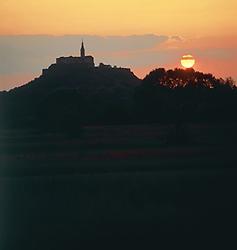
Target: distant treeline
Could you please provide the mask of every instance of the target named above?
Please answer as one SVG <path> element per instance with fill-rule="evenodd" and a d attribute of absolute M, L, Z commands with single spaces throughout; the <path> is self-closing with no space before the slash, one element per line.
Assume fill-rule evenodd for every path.
<path fill-rule="evenodd" d="M 0 111 L 1 127 L 8 128 L 39 128 L 53 130 L 63 130 L 76 131 L 81 125 L 91 125 L 145 123 L 207 122 L 220 121 L 236 121 L 237 91 L 234 82 L 231 78 L 223 79 L 217 79 L 211 74 L 206 74 L 189 69 L 185 70 L 181 69 L 167 70 L 160 68 L 150 72 L 142 81 L 135 77 L 132 72 L 119 72 L 105 69 L 97 71 L 91 69 L 80 71 L 70 71 L 57 73 L 47 76 L 43 76 L 22 87 L 14 89 L 8 92 L 0 92 Z"/>

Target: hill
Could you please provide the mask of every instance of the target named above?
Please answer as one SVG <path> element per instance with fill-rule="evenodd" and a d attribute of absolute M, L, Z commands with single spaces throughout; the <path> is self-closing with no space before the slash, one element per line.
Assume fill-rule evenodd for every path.
<path fill-rule="evenodd" d="M 219 79 L 211 74 L 207 74 L 190 69 L 186 70 L 181 69 L 167 70 L 161 68 L 153 70 L 142 80 L 138 79 L 129 69 L 113 67 L 102 64 L 95 68 L 94 64 L 76 63 L 68 63 L 68 60 L 83 60 L 76 57 L 61 58 L 62 63 L 52 64 L 48 69 L 44 69 L 40 77 L 21 87 L 5 92 L 0 93 L 0 113 L 2 121 L 1 126 L 9 128 L 44 128 L 51 130 L 65 130 L 75 134 L 79 127 L 86 125 L 142 124 L 147 123 L 175 123 L 178 129 L 183 122 L 228 122 L 236 121 L 235 110 L 237 103 L 237 89 L 234 82 L 231 78 Z"/>
<path fill-rule="evenodd" d="M 43 70 L 42 76 L 20 87 L 13 89 L 8 92 L 2 92 L 0 98 L 4 108 L 1 110 L 2 118 L 8 127 L 17 126 L 37 126 L 46 121 L 52 123 L 52 127 L 60 123 L 68 123 L 72 122 L 77 124 L 83 120 L 83 123 L 97 122 L 97 121 L 113 123 L 118 121 L 118 117 L 122 115 L 126 119 L 128 110 L 127 108 L 131 103 L 134 90 L 141 82 L 129 69 L 113 67 L 102 64 L 98 67 L 87 67 L 83 65 L 75 64 L 52 64 L 47 70 Z M 47 126 L 50 124 L 44 124 Z"/>

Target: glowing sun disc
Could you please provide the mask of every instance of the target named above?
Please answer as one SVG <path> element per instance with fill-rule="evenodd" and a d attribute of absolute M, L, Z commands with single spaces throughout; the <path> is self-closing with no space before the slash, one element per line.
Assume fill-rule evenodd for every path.
<path fill-rule="evenodd" d="M 195 60 L 192 55 L 184 55 L 181 59 L 181 65 L 185 68 L 192 68 L 194 66 L 195 62 Z"/>

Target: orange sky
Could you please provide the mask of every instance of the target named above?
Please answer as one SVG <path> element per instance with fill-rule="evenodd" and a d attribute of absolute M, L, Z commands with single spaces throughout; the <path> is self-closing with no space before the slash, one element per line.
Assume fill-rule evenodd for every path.
<path fill-rule="evenodd" d="M 166 42 L 151 46 L 146 50 L 131 51 L 121 50 L 109 55 L 107 63 L 118 63 L 122 62 L 122 66 L 130 67 L 141 78 L 154 68 L 161 67 L 171 68 L 180 66 L 179 61 L 183 54 L 193 54 L 197 62 L 194 68 L 205 72 L 211 72 L 217 76 L 223 77 L 232 76 L 237 80 L 237 0 L 192 0 L 174 0 L 170 1 L 164 0 L 121 0 L 117 1 L 107 0 L 42 0 L 38 1 L 30 0 L 0 0 L 0 36 L 13 35 L 48 35 L 59 36 L 71 34 L 81 34 L 96 35 L 103 37 L 114 35 L 119 36 L 152 34 L 163 35 L 168 37 L 177 36 L 180 40 L 170 39 Z M 30 80 L 34 76 L 38 76 L 42 68 L 40 61 L 36 69 L 27 71 L 29 65 L 18 67 L 17 62 L 13 57 L 9 60 L 8 55 L 14 52 L 16 44 L 5 46 L 4 41 L 0 47 L 0 58 L 6 58 L 8 63 L 0 62 L 0 89 L 7 89 Z M 42 43 L 38 50 L 42 50 L 41 56 L 30 60 L 42 60 L 42 66 L 47 67 L 46 63 L 52 63 L 51 59 L 47 58 L 47 51 L 42 51 L 46 47 Z M 30 53 L 31 44 L 26 48 L 19 47 L 17 51 L 23 56 Z M 105 51 L 101 52 L 94 50 L 95 58 L 102 61 L 105 57 Z M 5 72 L 8 67 L 12 67 L 12 73 Z M 144 64 L 136 65 L 136 58 Z M 89 48 L 93 50 L 93 44 Z M 58 57 L 65 54 L 57 54 Z M 72 48 L 74 51 L 79 48 Z"/>
<path fill-rule="evenodd" d="M 174 56 L 173 62 L 161 66 L 168 68 L 172 68 L 181 67 L 180 63 L 180 59 L 183 54 L 187 54 L 191 53 L 196 59 L 196 63 L 193 69 L 204 72 L 209 72 L 213 73 L 216 77 L 226 77 L 231 76 L 237 81 L 237 36 L 222 36 L 224 37 L 218 36 L 208 36 L 201 38 L 196 38 L 184 39 L 180 41 L 171 39 L 166 42 L 159 45 L 152 49 L 153 52 L 161 52 L 167 51 L 167 53 L 172 53 L 175 55 L 179 54 L 181 56 L 178 58 Z M 153 69 L 157 67 L 157 65 L 154 64 L 150 65 L 145 66 L 147 67 L 134 68 L 134 72 L 138 75 L 142 77 Z"/>
<path fill-rule="evenodd" d="M 0 14 L 1 18 L 0 27 L 0 34 L 52 34 L 56 35 L 69 34 L 80 34 L 119 35 L 134 34 L 155 33 L 167 35 L 174 34 L 189 36 L 223 35 L 232 35 L 233 32 L 237 33 L 237 0 L 208 0 L 202 1 L 192 0 L 174 0 L 170 1 L 164 0 L 128 0 L 113 1 L 109 0 L 45 0 L 36 1 L 28 0 L 1 0 L 0 7 Z"/>

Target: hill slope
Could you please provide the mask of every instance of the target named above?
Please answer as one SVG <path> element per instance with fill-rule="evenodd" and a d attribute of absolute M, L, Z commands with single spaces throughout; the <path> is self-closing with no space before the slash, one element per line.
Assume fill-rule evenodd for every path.
<path fill-rule="evenodd" d="M 10 126 L 23 126 L 27 125 L 38 124 L 46 120 L 54 120 L 54 124 L 62 121 L 66 123 L 70 122 L 83 121 L 83 123 L 90 123 L 98 121 L 111 123 L 116 122 L 118 117 L 124 116 L 123 120 L 127 120 L 126 110 L 133 98 L 132 97 L 135 87 L 139 85 L 141 81 L 128 69 L 112 67 L 102 65 L 99 67 L 89 68 L 78 65 L 67 65 L 53 64 L 46 70 L 44 70 L 42 75 L 27 84 L 9 91 L 1 94 L 1 99 L 4 106 L 4 112 L 2 119 Z"/>

